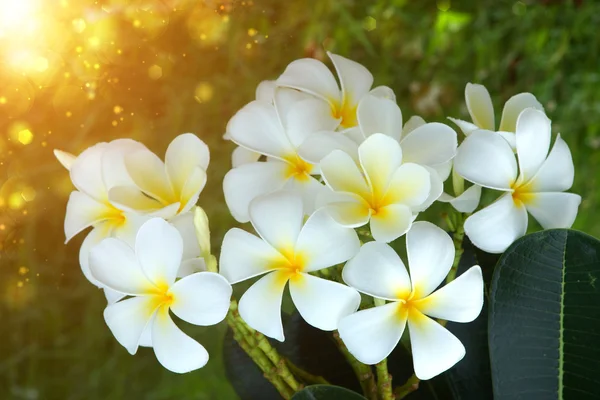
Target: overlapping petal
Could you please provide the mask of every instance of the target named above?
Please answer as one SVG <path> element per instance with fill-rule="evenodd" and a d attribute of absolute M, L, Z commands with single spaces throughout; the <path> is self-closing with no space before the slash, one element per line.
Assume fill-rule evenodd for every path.
<path fill-rule="evenodd" d="M 547 158 L 550 146 L 551 134 L 551 122 L 542 111 L 530 108 L 528 108 L 519 115 L 516 126 L 516 145 L 520 171 L 520 179 L 525 182 L 533 177 Z"/>

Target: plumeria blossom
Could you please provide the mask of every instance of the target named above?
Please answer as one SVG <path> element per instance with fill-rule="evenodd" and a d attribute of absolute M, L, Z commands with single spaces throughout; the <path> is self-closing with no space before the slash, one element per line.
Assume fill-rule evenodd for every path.
<path fill-rule="evenodd" d="M 207 179 L 206 172 L 210 159 L 209 150 L 205 143 L 192 133 L 178 135 L 169 145 L 167 149 L 164 162 L 146 147 L 127 154 L 124 158 L 125 169 L 133 184 L 127 185 L 116 185 L 109 190 L 109 197 L 111 201 L 126 210 L 140 212 L 169 219 L 176 215 L 186 213 L 195 205 Z"/>
<path fill-rule="evenodd" d="M 326 331 L 336 330 L 339 319 L 357 310 L 361 296 L 353 289 L 339 283 L 316 277 L 310 273 L 342 263 L 356 254 L 361 244 L 354 230 L 340 226 L 323 210 L 314 212 L 303 225 L 304 217 L 302 199 L 295 193 L 280 191 L 254 199 L 250 206 L 251 221 L 260 238 L 240 229 L 234 228 L 227 232 L 223 241 L 220 259 L 220 272 L 232 284 L 260 275 L 265 274 L 244 293 L 239 302 L 240 315 L 250 327 L 276 340 L 285 341 L 281 317 L 281 304 L 285 286 L 289 283 L 291 297 L 298 311 L 308 324 Z"/>
<path fill-rule="evenodd" d="M 195 273 L 176 282 L 176 276 L 181 264 L 183 249 L 183 240 L 175 228 L 162 219 L 153 217 L 140 228 L 135 241 L 135 249 L 124 242 L 114 238 L 104 239 L 90 251 L 90 264 L 92 273 L 97 280 L 107 287 L 131 297 L 108 306 L 104 312 L 105 321 L 119 343 L 125 347 L 130 354 L 135 354 L 140 345 L 153 347 L 156 357 L 165 368 L 177 373 L 184 373 L 200 368 L 205 365 L 209 357 L 205 348 L 180 330 L 169 316 L 169 310 L 184 321 L 197 325 L 207 326 L 216 324 L 223 320 L 228 311 L 232 287 L 220 274 L 207 272 Z"/>
<path fill-rule="evenodd" d="M 455 161 L 455 170 L 465 179 L 481 186 L 505 192 L 498 200 L 469 217 L 465 222 L 465 233 L 476 246 L 489 253 L 502 253 L 512 242 L 526 233 L 528 222 L 527 211 L 537 220 L 544 229 L 570 227 L 574 222 L 581 199 L 579 195 L 564 192 L 572 186 L 574 177 L 574 166 L 569 148 L 559 134 L 552 149 L 549 153 L 551 137 L 551 121 L 539 110 L 528 108 L 519 115 L 516 126 L 516 158 L 509 144 L 493 132 L 481 130 L 472 132 L 460 146 Z"/>
<path fill-rule="evenodd" d="M 322 99 L 327 102 L 328 110 L 328 117 L 335 122 L 335 126 L 341 129 L 347 129 L 357 126 L 357 107 L 362 98 L 369 93 L 377 96 L 395 99 L 393 92 L 389 87 L 381 86 L 371 89 L 373 82 L 373 76 L 365 67 L 356 62 L 335 54 L 327 52 L 334 66 L 339 80 L 339 85 L 331 71 L 325 64 L 318 60 L 310 58 L 304 58 L 291 62 L 276 82 L 277 86 L 292 88 Z"/>
<path fill-rule="evenodd" d="M 418 212 L 430 197 L 431 187 L 430 173 L 425 167 L 412 163 L 403 163 L 403 152 L 398 141 L 391 137 L 380 133 L 369 136 L 358 148 L 359 164 L 354 160 L 352 156 L 340 150 L 335 150 L 321 161 L 321 172 L 324 180 L 331 191 L 323 193 L 318 201 L 324 205 L 324 209 L 341 225 L 351 228 L 360 227 L 370 222 L 371 233 L 377 241 L 390 242 L 407 232 Z"/>
<path fill-rule="evenodd" d="M 249 222 L 248 208 L 251 201 L 257 196 L 282 189 L 298 192 L 304 197 L 307 215 L 313 211 L 316 196 L 324 186 L 312 176 L 319 173 L 318 168 L 299 157 L 297 149 L 308 135 L 317 131 L 334 129 L 335 126 L 321 100 L 294 90 L 280 88 L 275 91 L 274 102 L 256 100 L 248 104 L 235 114 L 228 124 L 227 130 L 231 140 L 237 144 L 267 157 L 266 162 L 255 162 L 243 164 L 229 171 L 224 178 L 223 186 L 226 202 L 234 218 L 240 222 Z"/>
<path fill-rule="evenodd" d="M 408 324 L 415 374 L 421 380 L 429 379 L 449 369 L 464 357 L 465 349 L 460 340 L 432 318 L 437 318 L 457 322 L 471 322 L 478 316 L 483 306 L 483 280 L 480 266 L 474 266 L 440 289 L 434 290 L 442 283 L 452 266 L 455 250 L 449 235 L 441 229 L 428 222 L 416 222 L 407 235 L 407 247 L 409 274 L 397 253 L 387 244 L 375 242 L 366 243 L 355 257 L 346 264 L 343 271 L 343 279 L 349 285 L 366 294 L 389 302 L 383 305 L 357 312 L 342 319 L 338 329 L 341 337 L 350 352 L 360 361 L 366 364 L 375 364 L 386 358 L 397 345 Z"/>
<path fill-rule="evenodd" d="M 443 182 L 448 178 L 451 167 L 451 160 L 455 156 L 457 147 L 457 136 L 455 131 L 447 125 L 436 123 L 426 123 L 422 118 L 413 116 L 403 125 L 403 117 L 400 109 L 394 100 L 375 96 L 368 94 L 363 97 L 358 106 L 357 114 L 358 120 L 358 130 L 350 136 L 354 141 L 349 141 L 346 134 L 330 132 L 318 132 L 311 135 L 307 138 L 299 150 L 299 155 L 310 162 L 317 163 L 332 151 L 336 149 L 343 150 L 357 159 L 358 153 L 358 146 L 375 133 L 384 134 L 396 140 L 401 145 L 404 163 L 413 163 L 426 167 L 430 173 L 430 185 L 432 189 L 428 201 L 423 204 L 423 210 L 433 203 L 441 195 L 443 188 Z"/>
<path fill-rule="evenodd" d="M 234 168 L 244 164 L 258 161 L 261 156 L 261 153 L 250 150 L 241 146 L 237 146 L 232 153 L 232 167 Z M 269 80 L 261 81 L 256 89 L 255 99 L 261 101 L 269 103 L 273 102 L 276 86 L 275 81 Z M 226 140 L 232 140 L 227 131 L 223 137 Z"/>
<path fill-rule="evenodd" d="M 508 141 L 512 148 L 516 146 L 514 133 L 516 129 L 517 119 L 521 112 L 527 108 L 534 108 L 543 112 L 544 108 L 534 95 L 526 92 L 515 95 L 506 101 L 502 113 L 500 124 L 498 129 L 496 129 L 494 110 L 491 97 L 487 89 L 483 85 L 479 84 L 467 83 L 465 90 L 465 100 L 472 122 L 465 121 L 460 119 L 448 118 L 456 123 L 466 136 L 475 130 L 482 129 L 490 131 L 495 131 Z"/>
<path fill-rule="evenodd" d="M 478 207 L 481 197 L 482 187 L 478 185 L 474 184 L 465 190 L 464 187 L 464 180 L 458 175 L 454 169 L 452 171 L 452 179 L 454 188 L 454 192 L 458 196 L 453 196 L 447 193 L 442 193 L 438 199 L 438 201 L 448 203 L 456 210 L 462 213 L 471 213 Z"/>
<path fill-rule="evenodd" d="M 119 139 L 108 143 L 99 143 L 87 149 L 77 156 L 58 150 L 55 153 L 60 162 L 69 170 L 71 180 L 77 190 L 71 192 L 67 205 L 64 227 L 67 242 L 80 232 L 89 227 L 93 227 L 82 243 L 79 256 L 82 270 L 87 279 L 98 286 L 100 286 L 90 274 L 88 260 L 89 249 L 106 237 L 118 237 L 132 243 L 141 224 L 148 219 L 135 213 L 125 210 L 110 200 L 108 194 L 110 188 L 117 184 L 130 184 L 123 161 L 125 154 L 145 148 L 141 143 L 127 139 Z"/>

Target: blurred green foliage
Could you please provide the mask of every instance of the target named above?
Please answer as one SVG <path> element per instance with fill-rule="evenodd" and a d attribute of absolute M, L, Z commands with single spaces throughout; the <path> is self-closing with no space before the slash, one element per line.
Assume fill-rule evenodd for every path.
<path fill-rule="evenodd" d="M 133 398 L 162 399 L 224 399 L 237 398 L 226 380 L 221 353 L 224 328 L 184 327 L 191 335 L 207 346 L 212 356 L 207 368 L 180 377 L 159 366 L 151 350 L 141 349 L 134 358 L 119 346 L 103 323 L 104 296 L 80 274 L 77 255 L 83 234 L 64 246 L 62 226 L 70 186 L 67 173 L 52 156 L 53 147 L 78 153 L 92 144 L 120 137 L 137 138 L 161 156 L 172 138 L 183 132 L 194 132 L 212 147 L 209 183 L 199 199 L 211 219 L 215 251 L 225 233 L 234 223 L 223 201 L 221 181 L 230 164 L 231 144 L 221 140 L 228 119 L 254 96 L 254 88 L 263 79 L 275 79 L 292 59 L 308 56 L 326 60 L 326 49 L 363 63 L 375 75 L 375 84 L 391 85 L 406 119 L 416 113 L 428 120 L 446 121 L 445 116 L 467 118 L 463 95 L 466 82 L 484 83 L 492 95 L 499 121 L 502 103 L 515 93 L 527 91 L 536 95 L 553 121 L 553 132 L 560 132 L 572 149 L 576 174 L 573 191 L 584 196 L 575 228 L 600 237 L 600 225 L 594 217 L 599 210 L 600 136 L 600 35 L 600 3 L 591 1 L 480 1 L 332 0 L 315 2 L 270 0 L 206 2 L 167 0 L 163 2 L 63 1 L 45 15 L 70 32 L 56 49 L 49 45 L 52 78 L 40 82 L 35 74 L 25 74 L 10 68 L 3 52 L 11 36 L 0 36 L 0 185 L 0 398 L 29 399 L 104 399 Z M 15 86 L 28 96 L 10 108 Z M 25 146 L 20 135 L 26 125 L 34 140 Z M 105 24 L 104 31 L 94 34 L 95 24 Z M 82 18 L 87 27 L 80 32 Z"/>

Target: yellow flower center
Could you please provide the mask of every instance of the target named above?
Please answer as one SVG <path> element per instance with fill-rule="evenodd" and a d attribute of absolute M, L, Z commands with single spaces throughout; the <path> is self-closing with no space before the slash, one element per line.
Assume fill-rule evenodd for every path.
<path fill-rule="evenodd" d="M 513 191 L 512 194 L 512 198 L 515 206 L 519 207 L 526 204 L 530 204 L 534 199 L 535 195 L 531 190 L 531 186 L 527 183 L 523 184 L 513 183 L 511 187 Z"/>
<path fill-rule="evenodd" d="M 332 116 L 337 119 L 341 119 L 340 125 L 344 128 L 349 128 L 358 125 L 357 116 L 357 104 L 353 104 L 346 96 L 341 105 L 335 106 L 332 107 Z"/>
<path fill-rule="evenodd" d="M 288 163 L 285 173 L 285 178 L 288 179 L 293 178 L 302 181 L 307 182 L 310 178 L 310 174 L 314 167 L 313 165 L 307 162 L 295 154 L 284 158 Z"/>

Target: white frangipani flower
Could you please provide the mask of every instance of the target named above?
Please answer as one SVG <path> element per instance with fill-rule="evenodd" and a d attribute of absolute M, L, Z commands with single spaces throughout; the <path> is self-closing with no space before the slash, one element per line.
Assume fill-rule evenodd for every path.
<path fill-rule="evenodd" d="M 335 54 L 327 52 L 336 70 L 340 86 L 329 68 L 319 60 L 308 58 L 299 59 L 290 63 L 284 72 L 276 81 L 277 86 L 295 89 L 310 94 L 326 101 L 329 109 L 329 118 L 337 123 L 333 126 L 343 129 L 351 128 L 357 126 L 357 108 L 360 101 L 366 94 L 371 93 L 377 96 L 395 99 L 393 92 L 389 87 L 380 86 L 371 90 L 373 82 L 373 76 L 365 67 L 356 62 Z"/>
<path fill-rule="evenodd" d="M 248 289 L 239 302 L 240 315 L 250 327 L 276 340 L 284 341 L 284 336 L 281 315 L 281 305 L 284 289 L 288 282 L 292 299 L 298 311 L 308 324 L 326 331 L 336 330 L 339 319 L 357 310 L 361 296 L 353 289 L 339 283 L 316 277 L 310 273 L 344 262 L 357 253 L 360 243 L 354 230 L 340 226 L 322 210 L 314 212 L 303 225 L 304 217 L 302 199 L 295 193 L 280 191 L 254 199 L 250 206 L 251 221 L 260 238 L 235 227 L 228 232 L 223 241 L 220 259 L 220 272 L 233 284 L 262 274 L 266 274 Z"/>
<path fill-rule="evenodd" d="M 297 149 L 308 135 L 316 131 L 333 129 L 332 121 L 328 117 L 328 110 L 322 106 L 323 101 L 294 90 L 280 88 L 275 91 L 274 104 L 257 100 L 248 104 L 234 115 L 228 124 L 228 131 L 232 141 L 246 148 L 266 156 L 268 161 L 247 163 L 231 170 L 225 176 L 223 185 L 226 202 L 234 218 L 240 222 L 249 222 L 248 205 L 257 196 L 282 189 L 294 191 L 301 194 L 305 202 L 305 212 L 309 215 L 314 209 L 314 202 L 317 194 L 324 186 L 311 175 L 319 174 L 318 168 L 299 157 Z"/>
<path fill-rule="evenodd" d="M 370 222 L 371 233 L 377 241 L 390 242 L 401 236 L 409 230 L 413 220 L 429 199 L 431 190 L 431 174 L 425 167 L 412 163 L 403 163 L 403 152 L 397 140 L 381 133 L 370 135 L 358 148 L 359 166 L 350 155 L 340 150 L 335 150 L 321 161 L 321 172 L 324 180 L 331 191 L 323 193 L 318 201 L 324 205 L 324 209 L 341 225 L 351 228 L 360 227 Z M 441 194 L 441 188 L 437 195 Z"/>
<path fill-rule="evenodd" d="M 475 130 L 482 129 L 490 131 L 496 131 L 495 117 L 493 105 L 491 97 L 487 89 L 483 85 L 479 84 L 467 83 L 465 90 L 465 100 L 472 122 L 468 122 L 460 119 L 448 118 L 458 125 L 466 136 Z M 542 105 L 533 94 L 525 92 L 513 96 L 507 100 L 504 106 L 500 123 L 497 133 L 507 140 L 513 149 L 515 149 L 515 135 L 517 119 L 521 112 L 527 108 L 534 108 L 543 112 L 544 109 Z"/>
<path fill-rule="evenodd" d="M 258 161 L 261 156 L 261 153 L 250 150 L 241 146 L 237 146 L 232 153 L 232 167 L 234 168 L 244 164 Z M 274 95 L 276 87 L 275 81 L 269 80 L 261 81 L 256 89 L 255 99 L 269 103 L 273 103 Z M 226 140 L 231 140 L 228 128 L 223 137 Z"/>
<path fill-rule="evenodd" d="M 183 248 L 183 241 L 177 230 L 159 217 L 145 223 L 138 232 L 135 243 L 135 250 L 124 242 L 113 238 L 104 239 L 90 251 L 90 264 L 92 273 L 98 281 L 116 291 L 132 297 L 110 305 L 104 311 L 105 321 L 119 343 L 125 347 L 130 354 L 136 354 L 139 345 L 152 346 L 159 362 L 166 368 L 177 373 L 184 373 L 203 367 L 210 357 L 204 347 L 181 331 L 170 317 L 169 310 L 185 321 L 197 325 L 205 326 L 217 324 L 224 319 L 228 311 L 232 287 L 220 274 L 207 272 L 195 273 L 176 282 L 176 276 L 181 264 Z"/>
<path fill-rule="evenodd" d="M 416 222 L 407 235 L 407 247 L 409 275 L 401 259 L 389 245 L 376 242 L 366 243 L 355 257 L 346 264 L 343 271 L 343 279 L 349 285 L 366 294 L 389 302 L 384 305 L 360 311 L 341 319 L 338 329 L 341 337 L 351 354 L 364 364 L 375 364 L 386 358 L 397 345 L 408 324 L 415 374 L 421 380 L 429 379 L 449 369 L 464 357 L 465 349 L 460 340 L 432 318 L 437 318 L 457 322 L 469 322 L 478 317 L 483 305 L 483 280 L 480 266 L 474 266 L 439 290 L 434 290 L 441 284 L 452 267 L 455 251 L 452 241 L 447 233 L 429 222 Z"/>
<path fill-rule="evenodd" d="M 516 148 L 518 163 L 512 150 L 507 142 L 493 132 L 481 130 L 472 132 L 459 147 L 454 166 L 458 174 L 477 185 L 506 192 L 501 197 L 489 206 L 474 214 L 465 221 L 465 233 L 476 246 L 489 253 L 502 253 L 512 242 L 526 233 L 528 222 L 527 211 L 537 220 L 544 229 L 570 227 L 574 222 L 581 199 L 579 195 L 564 192 L 572 186 L 574 177 L 574 166 L 569 148 L 559 134 L 552 149 L 549 153 L 551 138 L 551 121 L 539 110 L 530 108 L 523 111 L 518 118 L 516 126 Z"/>
<path fill-rule="evenodd" d="M 145 148 L 127 154 L 124 158 L 124 165 L 133 185 L 116 185 L 109 190 L 109 197 L 111 201 L 126 210 L 141 212 L 169 219 L 176 215 L 185 213 L 195 205 L 207 179 L 206 172 L 210 159 L 209 149 L 203 141 L 193 134 L 189 133 L 177 136 L 169 145 L 167 149 L 164 162 L 152 152 Z"/>

